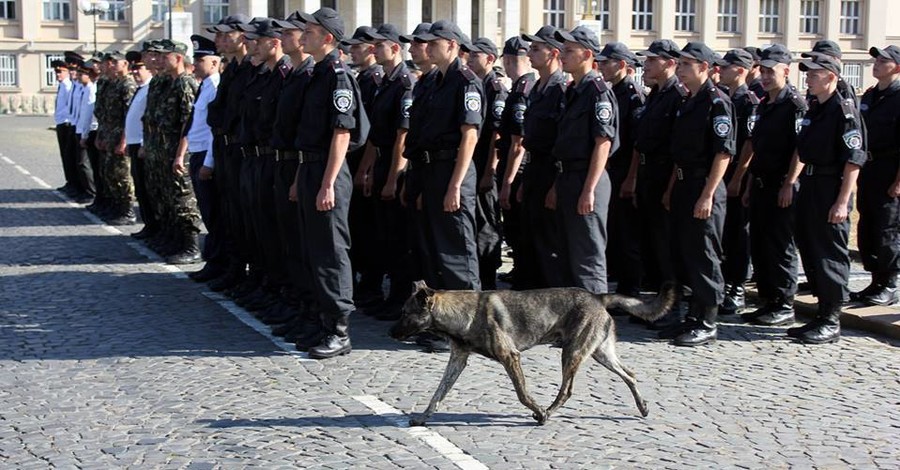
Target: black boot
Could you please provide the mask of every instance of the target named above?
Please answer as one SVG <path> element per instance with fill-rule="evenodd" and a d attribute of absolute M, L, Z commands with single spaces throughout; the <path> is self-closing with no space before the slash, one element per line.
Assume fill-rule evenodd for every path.
<path fill-rule="evenodd" d="M 896 304 L 900 299 L 897 290 L 897 274 L 888 275 L 882 276 L 875 291 L 860 297 L 860 299 L 864 304 L 872 306 L 887 306 Z"/>
<path fill-rule="evenodd" d="M 745 289 L 743 284 L 735 284 L 733 285 L 727 286 L 725 299 L 719 309 L 719 315 L 733 315 L 745 307 Z"/>
<path fill-rule="evenodd" d="M 816 326 L 799 335 L 799 339 L 802 343 L 811 344 L 821 344 L 837 342 L 840 337 L 840 319 L 841 309 L 840 304 L 834 305 L 824 305 L 820 303 L 819 308 L 819 320 Z"/>
<path fill-rule="evenodd" d="M 856 292 L 850 292 L 849 297 L 851 301 L 861 302 L 865 298 L 870 296 L 877 292 L 882 281 L 882 276 L 878 273 L 872 272 L 872 278 L 870 284 L 861 290 Z"/>
<path fill-rule="evenodd" d="M 198 262 L 201 260 L 199 245 L 198 234 L 192 231 L 187 232 L 182 236 L 183 244 L 180 250 L 170 255 L 166 259 L 166 263 L 175 265 L 190 264 Z"/>
<path fill-rule="evenodd" d="M 301 312 L 301 322 L 300 330 L 295 333 L 297 337 L 288 337 L 284 338 L 289 341 L 293 340 L 298 351 L 306 352 L 311 348 L 319 344 L 325 337 L 325 333 L 322 322 L 322 319 L 317 307 L 311 302 L 304 302 Z"/>
<path fill-rule="evenodd" d="M 225 272 L 224 268 L 219 264 L 211 262 L 207 262 L 201 270 L 192 272 L 187 275 L 195 282 L 206 282 L 219 277 Z"/>
<path fill-rule="evenodd" d="M 132 237 L 138 240 L 143 240 L 150 239 L 155 236 L 158 231 L 159 230 L 155 224 L 145 224 L 142 229 L 137 232 L 131 234 L 131 238 Z"/>
<path fill-rule="evenodd" d="M 106 221 L 110 225 L 116 226 L 133 225 L 136 223 L 136 216 L 130 201 L 129 202 L 117 203 L 111 217 Z"/>
<path fill-rule="evenodd" d="M 793 297 L 788 297 L 784 298 L 780 298 L 775 301 L 768 304 L 765 313 L 749 320 L 754 324 L 768 326 L 781 326 L 794 323 L 795 319 L 795 314 L 793 306 Z"/>
<path fill-rule="evenodd" d="M 680 335 L 674 339 L 675 346 L 686 346 L 690 347 L 708 344 L 715 342 L 717 338 L 717 325 L 716 327 L 718 308 L 717 304 L 712 306 L 704 306 L 701 308 L 703 315 L 703 320 L 692 329 Z"/>
<path fill-rule="evenodd" d="M 315 359 L 326 359 L 350 353 L 352 349 L 348 333 L 349 321 L 349 314 L 332 314 L 332 326 L 329 333 L 317 346 L 313 347 L 309 350 L 309 357 Z"/>

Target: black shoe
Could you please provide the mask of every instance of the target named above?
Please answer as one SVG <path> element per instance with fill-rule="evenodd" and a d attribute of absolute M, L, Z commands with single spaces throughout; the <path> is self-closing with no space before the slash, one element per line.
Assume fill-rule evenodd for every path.
<path fill-rule="evenodd" d="M 149 239 L 155 236 L 157 232 L 157 230 L 145 224 L 143 228 L 137 232 L 131 234 L 130 236 L 138 240 L 144 240 Z"/>
<path fill-rule="evenodd" d="M 718 314 L 721 315 L 733 315 L 745 307 L 745 290 L 742 284 L 736 284 L 727 287 L 725 299 L 720 307 L 719 305 Z"/>
<path fill-rule="evenodd" d="M 184 234 L 182 237 L 183 243 L 179 251 L 167 257 L 166 260 L 167 264 L 179 265 L 196 263 L 201 261 L 201 255 L 199 245 L 198 233 L 189 232 Z"/>
<path fill-rule="evenodd" d="M 284 337 L 286 341 L 290 341 L 292 342 L 297 339 L 290 340 L 288 336 L 295 330 L 298 330 L 302 327 L 301 318 L 298 314 L 292 319 L 282 324 L 273 326 L 271 331 L 274 336 L 280 337 Z"/>
<path fill-rule="evenodd" d="M 795 314 L 793 308 L 782 308 L 773 309 L 762 315 L 756 317 L 750 322 L 754 324 L 766 326 L 781 326 L 793 324 L 795 321 Z"/>
<path fill-rule="evenodd" d="M 879 286 L 878 290 L 860 298 L 863 303 L 870 306 L 888 306 L 896 304 L 900 299 L 900 295 L 898 295 L 897 287 L 883 286 Z"/>
<path fill-rule="evenodd" d="M 244 279 L 243 275 L 232 272 L 210 281 L 207 285 L 212 292 L 221 292 L 235 287 L 242 283 Z"/>
<path fill-rule="evenodd" d="M 315 359 L 326 359 L 350 353 L 352 349 L 349 336 L 339 336 L 332 334 L 327 336 L 317 345 L 309 349 L 309 357 Z"/>
<path fill-rule="evenodd" d="M 80 193 L 73 198 L 75 203 L 82 204 L 90 204 L 93 200 L 94 198 L 90 194 L 84 193 Z"/>
<path fill-rule="evenodd" d="M 695 320 L 689 320 L 684 322 L 676 324 L 666 329 L 662 330 L 657 333 L 657 337 L 660 339 L 667 339 L 665 340 L 673 339 L 696 327 L 697 323 Z"/>
<path fill-rule="evenodd" d="M 272 325 L 289 323 L 298 317 L 298 312 L 291 307 L 285 304 L 276 304 L 276 306 L 272 307 L 271 313 L 261 318 L 262 322 L 268 325 Z"/>
<path fill-rule="evenodd" d="M 205 282 L 210 281 L 221 276 L 225 272 L 222 268 L 210 263 L 206 263 L 202 269 L 188 274 L 189 277 L 196 282 Z"/>
<path fill-rule="evenodd" d="M 682 346 L 691 347 L 714 343 L 717 338 L 717 328 L 714 326 L 710 328 L 704 325 L 700 325 L 674 338 L 673 344 L 677 346 Z"/>
<path fill-rule="evenodd" d="M 789 328 L 785 331 L 787 336 L 793 338 L 799 338 L 808 331 L 819 327 L 820 321 L 818 318 L 805 324 L 798 327 Z"/>
<path fill-rule="evenodd" d="M 659 331 L 668 330 L 683 323 L 680 314 L 677 310 L 672 310 L 660 319 L 650 323 L 648 327 L 650 330 Z"/>
<path fill-rule="evenodd" d="M 815 327 L 801 334 L 798 338 L 802 343 L 809 344 L 824 344 L 837 342 L 840 338 L 840 325 L 829 322 L 824 322 Z"/>
<path fill-rule="evenodd" d="M 266 292 L 264 292 L 263 296 L 251 301 L 244 302 L 243 307 L 250 312 L 254 312 L 266 309 L 275 305 L 279 302 L 280 298 L 277 295 Z"/>
<path fill-rule="evenodd" d="M 850 301 L 861 301 L 865 298 L 875 293 L 879 290 L 879 283 L 876 278 L 877 277 L 874 273 L 872 280 L 870 284 L 861 290 L 856 292 L 850 292 L 849 297 Z"/>

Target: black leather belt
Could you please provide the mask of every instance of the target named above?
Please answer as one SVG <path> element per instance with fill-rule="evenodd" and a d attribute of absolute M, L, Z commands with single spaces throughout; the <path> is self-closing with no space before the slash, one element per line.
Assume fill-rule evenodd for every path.
<path fill-rule="evenodd" d="M 226 146 L 228 145 L 237 144 L 238 142 L 237 136 L 233 135 L 225 134 L 223 136 L 223 140 Z"/>
<path fill-rule="evenodd" d="M 299 160 L 300 156 L 300 152 L 295 150 L 275 150 L 275 162 L 282 161 Z"/>
<path fill-rule="evenodd" d="M 762 175 L 758 176 L 754 175 L 754 183 L 757 188 L 761 189 L 770 188 L 781 187 L 784 182 L 785 175 L 773 174 L 771 175 Z"/>
<path fill-rule="evenodd" d="M 653 154 L 639 153 L 639 165 L 663 165 L 671 162 L 671 156 L 662 154 Z"/>
<path fill-rule="evenodd" d="M 559 173 L 581 171 L 587 170 L 590 166 L 590 160 L 573 160 L 569 161 L 556 161 L 555 165 Z"/>
<path fill-rule="evenodd" d="M 688 179 L 696 179 L 705 178 L 709 175 L 709 170 L 702 168 L 686 168 L 676 167 L 675 169 L 676 179 L 680 181 Z"/>
<path fill-rule="evenodd" d="M 436 161 L 440 161 L 455 160 L 457 156 L 457 149 L 448 149 L 446 150 L 442 150 L 426 151 L 422 152 L 421 157 L 419 160 L 422 163 L 428 164 Z"/>
<path fill-rule="evenodd" d="M 885 150 L 883 151 L 870 151 L 866 152 L 867 154 L 867 159 L 870 161 L 879 160 L 892 157 L 896 157 L 900 154 L 900 150 Z"/>
<path fill-rule="evenodd" d="M 326 154 L 306 152 L 298 152 L 298 159 L 300 164 L 322 161 L 328 158 Z"/>
<path fill-rule="evenodd" d="M 802 171 L 802 175 L 807 176 L 835 176 L 843 174 L 843 166 L 836 166 L 832 165 L 828 166 L 810 164 L 806 164 Z"/>

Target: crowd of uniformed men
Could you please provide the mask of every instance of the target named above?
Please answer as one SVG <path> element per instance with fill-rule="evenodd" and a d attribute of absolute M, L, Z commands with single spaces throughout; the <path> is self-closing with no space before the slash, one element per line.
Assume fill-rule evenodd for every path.
<path fill-rule="evenodd" d="M 355 309 L 385 320 L 396 319 L 417 278 L 438 289 L 495 289 L 503 240 L 513 252 L 514 266 L 508 280 L 515 290 L 572 285 L 603 294 L 614 279 L 617 292 L 633 296 L 673 279 L 683 286 L 689 309 L 676 309 L 650 326 L 678 345 L 693 346 L 715 341 L 717 315 L 736 315 L 744 306 L 744 287 L 752 271 L 763 306 L 742 316 L 757 325 L 793 324 L 799 258 L 819 305 L 816 319 L 786 333 L 808 344 L 838 340 L 840 306 L 850 298 L 874 305 L 895 304 L 900 257 L 900 48 L 871 48 L 877 84 L 859 98 L 841 78 L 841 51 L 833 41 L 821 41 L 802 57 L 808 91 L 803 95 L 787 80 L 794 55 L 783 46 L 734 49 L 721 56 L 702 43 L 659 40 L 635 54 L 620 42 L 601 45 L 591 29 L 561 30 L 551 26 L 507 40 L 501 50 L 488 38 L 469 39 L 451 22 L 422 23 L 405 35 L 392 25 L 362 26 L 349 37 L 336 11 L 324 7 L 314 13 L 295 12 L 284 20 L 232 15 L 209 29 L 216 41 L 193 35 L 193 73 L 188 73 L 185 44 L 169 40 L 147 40 L 140 51 L 105 53 L 86 59 L 72 52 L 58 65 L 57 130 L 67 183 L 62 189 L 114 225 L 135 223 L 131 198 L 136 197 L 144 227 L 134 235 L 175 265 L 200 261 L 200 219 L 209 230 L 201 253 L 206 265 L 190 277 L 229 294 L 314 359 L 349 353 L 348 318 Z M 857 293 L 849 293 L 848 215 L 854 191 L 860 214 L 858 246 L 872 285 Z M 417 341 L 433 351 L 446 348 L 446 339 L 425 335 Z M 632 78 L 636 67 L 643 67 L 643 85 Z"/>

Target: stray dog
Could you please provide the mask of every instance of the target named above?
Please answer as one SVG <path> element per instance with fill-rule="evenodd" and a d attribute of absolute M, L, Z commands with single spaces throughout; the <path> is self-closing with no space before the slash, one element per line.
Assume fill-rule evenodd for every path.
<path fill-rule="evenodd" d="M 450 359 L 442 378 L 427 408 L 421 416 L 410 420 L 412 426 L 421 426 L 432 416 L 465 367 L 470 353 L 474 352 L 502 363 L 514 385 L 519 401 L 533 411 L 533 419 L 542 424 L 571 397 L 574 377 L 583 360 L 589 356 L 623 379 L 629 388 L 642 415 L 648 416 L 647 404 L 637 389 L 634 374 L 620 363 L 615 351 L 615 323 L 605 309 L 615 306 L 647 321 L 653 321 L 663 316 L 675 302 L 675 285 L 665 285 L 654 302 L 645 302 L 634 298 L 613 294 L 596 295 L 579 288 L 558 288 L 523 291 L 444 291 L 431 289 L 423 281 L 415 282 L 415 292 L 404 304 L 401 318 L 389 332 L 394 339 L 401 339 L 426 331 L 446 337 L 451 343 Z M 559 344 L 562 349 L 562 382 L 556 400 L 545 410 L 527 392 L 520 361 L 520 352 L 541 344 Z"/>

